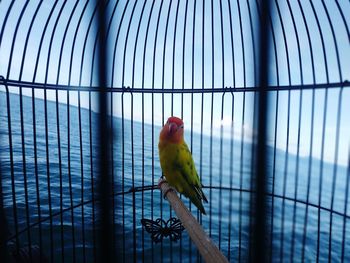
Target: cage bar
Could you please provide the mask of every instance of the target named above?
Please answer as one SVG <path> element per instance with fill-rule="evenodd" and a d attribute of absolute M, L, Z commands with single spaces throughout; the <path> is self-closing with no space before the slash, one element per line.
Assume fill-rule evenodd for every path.
<path fill-rule="evenodd" d="M 169 116 L 180 116 L 185 122 L 185 139 L 193 156 L 209 204 L 204 204 L 208 215 L 203 215 L 181 194 L 181 200 L 230 262 L 253 261 L 349 261 L 349 169 L 350 125 L 348 101 L 350 97 L 349 22 L 350 4 L 346 1 L 245 1 L 70 1 L 59 3 L 0 1 L 0 136 L 1 208 L 7 224 L 1 224 L 1 253 L 11 257 L 46 260 L 50 262 L 98 262 L 102 260 L 169 262 L 199 262 L 204 261 L 185 230 L 176 241 L 164 235 L 157 243 L 141 223 L 143 219 L 161 223 L 160 229 L 171 231 L 171 227 L 163 225 L 176 215 L 157 187 L 156 182 L 162 176 L 157 149 L 159 131 Z"/>

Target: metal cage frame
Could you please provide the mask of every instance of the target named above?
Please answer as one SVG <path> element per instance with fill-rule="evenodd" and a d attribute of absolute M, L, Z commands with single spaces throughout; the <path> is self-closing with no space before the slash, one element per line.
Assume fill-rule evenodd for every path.
<path fill-rule="evenodd" d="M 12 249 L 6 244 L 13 241 L 18 256 L 23 242 L 28 245 L 27 255 L 31 261 L 37 252 L 42 261 L 45 256 L 44 246 L 49 252 L 48 260 L 54 262 L 58 253 L 61 260 L 110 262 L 114 258 L 124 262 L 148 259 L 145 247 L 148 238 L 144 229 L 140 230 L 140 217 L 156 218 L 155 205 L 160 205 L 159 216 L 164 222 L 174 214 L 157 191 L 156 178 L 162 174 L 157 169 L 156 146 L 158 125 L 162 125 L 166 117 L 175 113 L 189 120 L 190 150 L 196 149 L 193 133 L 199 133 L 199 173 L 206 172 L 204 189 L 209 192 L 209 220 L 205 219 L 189 204 L 190 208 L 231 261 L 282 261 L 286 254 L 291 262 L 297 257 L 296 246 L 297 211 L 303 207 L 303 231 L 300 260 L 305 261 L 310 209 L 317 209 L 317 239 L 314 260 L 337 259 L 344 261 L 350 258 L 347 222 L 350 218 L 348 210 L 350 167 L 349 144 L 347 155 L 343 210 L 335 208 L 336 201 L 338 167 L 342 144 L 348 143 L 344 138 L 346 110 L 350 110 L 345 101 L 350 85 L 350 65 L 346 58 L 350 53 L 350 4 L 346 1 L 237 1 L 118 1 L 80 1 L 46 3 L 1 1 L 0 63 L 0 93 L 6 103 L 1 139 L 6 150 L 1 155 L 1 213 L 7 216 L 7 223 L 2 224 L 1 246 L 3 255 Z M 326 142 L 329 138 L 326 132 L 330 106 L 326 103 L 334 103 L 335 130 L 330 205 L 322 204 L 323 197 Z M 308 163 L 305 198 L 299 198 L 302 129 L 303 95 L 311 100 L 311 111 L 308 153 L 303 162 Z M 281 172 L 282 192 L 277 191 L 276 171 L 280 122 L 279 105 L 287 102 L 285 130 L 284 167 Z M 319 178 L 317 202 L 310 201 L 315 145 L 320 142 Z M 179 239 L 179 260 L 202 260 L 190 241 Z M 171 263 L 176 249 L 172 243 L 166 244 L 161 240 L 160 245 L 150 244 L 152 262 L 169 252 Z M 219 200 L 229 196 L 227 224 L 212 213 L 217 190 Z M 334 255 L 333 221 L 335 216 L 342 218 L 341 249 Z M 280 244 L 274 246 L 275 202 L 282 202 Z M 327 252 L 322 257 L 321 232 L 323 211 L 329 215 Z M 291 241 L 286 242 L 285 210 L 288 202 L 292 203 Z M 238 233 L 233 237 L 233 194 L 238 192 Z M 287 194 L 287 177 L 291 165 L 295 165 L 294 194 Z M 65 222 L 71 222 L 72 251 L 67 252 L 65 237 Z M 56 124 L 54 132 L 58 156 L 51 157 L 51 117 Z M 23 183 L 24 199 L 23 218 L 19 217 L 17 192 Z M 249 207 L 248 237 L 242 236 L 244 205 Z M 252 125 L 251 150 L 245 148 L 247 134 L 243 126 L 247 121 Z M 236 116 L 240 117 L 240 143 L 236 144 L 233 132 Z M 290 139 L 293 130 L 296 134 L 295 163 L 291 161 Z M 40 214 L 44 203 L 41 184 L 45 178 L 48 214 Z M 131 195 L 131 225 L 127 226 L 125 209 Z M 80 174 L 80 190 L 77 194 L 72 186 L 75 172 Z M 44 132 L 38 129 L 38 108 L 43 108 Z M 249 187 L 244 187 L 244 169 L 249 169 L 251 175 Z M 31 219 L 30 198 L 35 198 L 36 220 Z M 33 132 L 29 157 L 26 133 L 29 127 Z M 65 206 L 65 177 L 68 181 L 69 206 Z M 229 150 L 229 167 L 223 163 L 225 146 Z M 137 148 L 135 126 L 141 134 L 141 148 Z M 234 186 L 234 168 L 239 170 L 239 186 Z M 316 129 L 321 129 L 321 142 L 312 139 Z M 317 96 L 323 99 L 323 110 L 318 113 Z M 40 157 L 38 143 L 44 143 L 44 157 Z M 73 131 L 78 133 L 79 143 L 70 140 Z M 231 179 L 226 183 L 223 173 L 227 167 Z M 132 260 L 124 251 L 129 244 L 132 249 Z M 218 201 L 219 217 L 223 215 L 224 205 Z M 91 239 L 93 250 L 87 253 L 86 242 Z M 58 169 L 59 181 L 51 176 L 53 169 Z M 145 146 L 149 147 L 151 161 L 147 161 Z M 36 189 L 27 188 L 34 177 Z M 42 228 L 47 221 L 50 226 L 47 234 Z M 38 133 L 44 134 L 44 142 L 38 142 Z M 58 185 L 58 193 L 52 192 L 53 182 Z M 88 209 L 92 210 L 90 219 L 84 219 Z M 223 125 L 225 117 L 231 122 L 228 128 Z M 236 151 L 240 158 L 236 167 L 234 161 Z M 316 113 L 322 114 L 321 121 L 316 123 Z M 113 117 L 122 117 L 118 127 Z M 218 183 L 214 183 L 213 173 L 219 175 Z M 25 112 L 25 104 L 30 105 L 32 112 Z M 230 130 L 230 137 L 224 137 L 225 128 Z M 23 174 L 23 181 L 17 182 L 18 173 Z M 129 240 L 125 228 L 133 230 Z M 250 154 L 247 168 L 243 158 Z M 136 213 L 141 199 L 141 215 Z M 63 138 L 62 127 L 66 129 L 67 138 Z M 221 124 L 215 132 L 215 120 Z M 75 168 L 73 158 L 80 158 Z M 53 207 L 53 200 L 57 200 L 59 207 Z M 55 241 L 54 230 L 61 240 Z M 336 98 L 335 102 L 329 102 L 331 95 Z M 136 108 L 142 113 L 134 117 Z M 272 140 L 271 153 L 267 141 Z M 214 165 L 216 154 L 219 158 L 218 164 Z M 76 146 L 79 157 L 73 156 Z M 91 224 L 91 233 L 84 229 Z M 216 142 L 220 152 L 214 152 Z M 238 242 L 238 248 L 232 248 L 234 242 Z M 243 249 L 244 237 L 248 247 Z M 34 243 L 38 243 L 39 249 L 33 248 Z M 271 131 L 269 123 L 276 125 Z M 148 201 L 151 209 L 146 212 Z M 49 245 L 44 244 L 48 235 Z M 292 95 L 299 94 L 297 101 Z M 32 238 L 36 230 L 38 237 Z M 86 138 L 88 147 L 83 146 Z M 33 168 L 27 165 L 33 161 Z M 199 115 L 200 121 L 193 120 Z"/>

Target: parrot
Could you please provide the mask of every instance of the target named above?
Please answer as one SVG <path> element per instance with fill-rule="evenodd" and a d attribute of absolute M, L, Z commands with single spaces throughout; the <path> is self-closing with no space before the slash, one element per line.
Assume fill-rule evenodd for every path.
<path fill-rule="evenodd" d="M 169 185 L 185 196 L 190 199 L 193 204 L 205 215 L 206 213 L 202 203 L 202 200 L 208 203 L 208 201 L 202 190 L 202 186 L 200 179 L 196 170 L 192 155 L 184 139 L 184 123 L 180 118 L 173 116 L 168 118 L 166 123 L 162 128 L 159 137 L 159 142 L 158 146 L 161 169 Z"/>

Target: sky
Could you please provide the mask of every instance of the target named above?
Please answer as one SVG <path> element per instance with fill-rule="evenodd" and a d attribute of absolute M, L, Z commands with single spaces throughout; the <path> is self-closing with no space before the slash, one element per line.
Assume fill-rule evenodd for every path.
<path fill-rule="evenodd" d="M 235 139 L 241 139 L 243 132 L 245 140 L 250 141 L 255 132 L 254 121 L 254 92 L 214 93 L 175 94 L 167 93 L 162 96 L 158 90 L 184 89 L 188 90 L 233 87 L 238 89 L 256 87 L 258 71 L 258 44 L 259 14 L 256 1 L 140 1 L 108 1 L 105 17 L 108 26 L 107 51 L 108 85 L 119 88 L 123 86 L 139 89 L 155 89 L 153 108 L 151 94 L 145 94 L 143 110 L 141 93 L 113 93 L 113 115 L 122 116 L 122 98 L 124 117 L 130 119 L 132 111 L 134 120 L 141 121 L 143 111 L 146 122 L 161 125 L 169 115 L 177 115 L 184 119 L 186 129 L 200 132 L 202 121 L 204 134 L 219 136 L 222 127 L 224 137 L 230 137 L 232 125 Z M 60 1 L 54 6 L 55 1 L 30 1 L 26 6 L 25 1 L 16 1 L 9 12 L 10 1 L 0 1 L 0 25 L 4 25 L 0 47 L 0 74 L 8 79 L 71 86 L 95 86 L 98 73 L 94 53 L 97 31 L 94 1 L 65 1 Z M 348 29 L 350 25 L 350 3 L 346 0 L 324 2 L 320 0 L 296 1 L 271 1 L 271 18 L 272 26 L 269 35 L 271 45 L 269 61 L 269 85 L 274 86 L 290 86 L 312 84 L 339 83 L 350 79 L 350 41 Z M 276 144 L 278 148 L 294 153 L 298 152 L 304 156 L 311 154 L 319 159 L 324 144 L 324 160 L 347 164 L 350 141 L 350 88 L 335 87 L 330 89 L 281 91 L 269 93 L 268 132 L 268 144 L 273 145 L 277 129 Z M 88 92 L 81 92 L 81 105 L 88 109 Z M 70 90 L 70 104 L 77 105 L 78 92 Z M 58 102 L 67 103 L 67 91 L 59 91 Z M 47 91 L 48 100 L 56 100 L 55 91 Z M 44 90 L 35 89 L 35 97 L 43 98 Z M 31 89 L 23 89 L 23 94 L 30 95 Z M 10 87 L 11 92 L 18 93 L 18 87 Z M 97 103 L 93 101 L 92 109 L 97 112 Z M 3 23 L 8 12 L 7 24 Z M 310 149 L 310 139 L 314 139 Z M 312 122 L 314 129 L 311 135 Z M 275 120 L 277 111 L 277 127 Z"/>

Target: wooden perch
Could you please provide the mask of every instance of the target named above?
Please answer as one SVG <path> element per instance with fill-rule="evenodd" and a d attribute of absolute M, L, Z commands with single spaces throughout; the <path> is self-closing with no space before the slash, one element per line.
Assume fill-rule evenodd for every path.
<path fill-rule="evenodd" d="M 224 256 L 218 248 L 208 236 L 189 210 L 187 208 L 182 201 L 177 195 L 176 193 L 168 184 L 164 179 L 160 178 L 158 184 L 158 185 L 162 192 L 169 202 L 171 206 L 187 231 L 192 240 L 195 244 L 201 255 L 206 262 L 213 262 L 217 263 L 224 262 L 228 262 L 227 258 Z"/>

